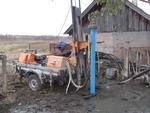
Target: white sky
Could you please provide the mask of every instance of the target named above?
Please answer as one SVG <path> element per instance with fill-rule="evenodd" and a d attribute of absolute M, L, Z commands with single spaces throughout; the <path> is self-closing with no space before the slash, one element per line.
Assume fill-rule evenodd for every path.
<path fill-rule="evenodd" d="M 137 1 L 137 5 L 146 12 L 150 15 L 150 5 L 147 3 L 140 1 L 141 0 L 134 0 L 136 1 Z M 129 0 L 130 2 L 135 1 L 133 0 Z"/>
<path fill-rule="evenodd" d="M 24 35 L 22 34 L 29 35 L 57 35 L 59 32 L 66 16 L 69 8 L 70 6 L 70 0 L 54 0 L 52 3 L 52 0 L 0 0 L 0 34 L 19 34 Z M 71 23 L 71 11 L 64 28 L 62 31 L 62 33 L 64 32 Z M 87 7 L 92 0 L 81 0 L 82 2 L 82 7 Z"/>
<path fill-rule="evenodd" d="M 70 6 L 70 0 L 54 0 L 52 3 L 52 0 L 0 0 L 0 34 L 4 34 L 31 35 L 57 35 L 59 32 L 63 23 L 67 13 Z M 86 8 L 93 0 L 81 0 L 81 5 L 83 9 L 82 10 Z M 70 13 L 64 28 L 61 33 L 62 33 L 70 26 L 71 22 L 71 10 Z M 140 3 L 150 15 L 150 6 L 145 4 L 144 5 Z"/>

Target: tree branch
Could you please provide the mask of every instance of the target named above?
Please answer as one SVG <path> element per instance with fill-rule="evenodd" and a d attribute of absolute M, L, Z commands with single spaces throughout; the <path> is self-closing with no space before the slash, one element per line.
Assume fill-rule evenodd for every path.
<path fill-rule="evenodd" d="M 150 0 L 139 0 L 146 3 L 149 3 L 150 5 Z"/>

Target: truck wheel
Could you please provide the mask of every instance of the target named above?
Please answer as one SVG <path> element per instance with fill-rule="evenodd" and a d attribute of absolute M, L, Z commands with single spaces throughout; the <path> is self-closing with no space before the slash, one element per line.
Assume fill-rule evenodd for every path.
<path fill-rule="evenodd" d="M 33 74 L 29 76 L 28 80 L 28 84 L 31 90 L 36 91 L 40 90 L 42 87 L 42 85 L 37 75 L 35 74 Z"/>

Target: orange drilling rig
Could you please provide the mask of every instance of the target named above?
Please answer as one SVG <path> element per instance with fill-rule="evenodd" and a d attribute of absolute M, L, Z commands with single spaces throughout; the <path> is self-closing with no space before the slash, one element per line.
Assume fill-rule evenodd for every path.
<path fill-rule="evenodd" d="M 85 86 L 86 83 L 89 77 L 91 80 L 90 84 L 91 90 L 91 94 L 95 94 L 95 42 L 94 44 L 95 38 L 95 32 L 96 28 L 93 26 L 91 26 L 91 37 L 94 37 L 93 38 L 89 44 L 89 41 L 84 39 L 82 35 L 82 28 L 81 13 L 81 9 L 80 0 L 79 1 L 79 5 L 78 7 L 74 6 L 73 1 L 71 0 L 72 19 L 73 33 L 72 40 L 73 41 L 68 44 L 65 42 L 58 42 L 55 47 L 56 48 L 61 52 L 59 54 L 54 52 L 55 53 L 47 54 L 40 54 L 35 51 L 30 50 L 20 54 L 19 59 L 16 65 L 16 69 L 17 71 L 20 75 L 20 79 L 25 78 L 30 88 L 34 91 L 40 90 L 45 84 L 49 83 L 52 89 L 53 89 L 54 82 L 55 83 L 59 83 L 57 84 L 62 85 L 68 82 L 68 83 L 66 90 L 66 94 L 68 91 L 68 89 L 71 83 L 77 88 L 77 90 Z M 91 59 L 89 57 L 90 51 L 89 51 L 91 48 Z M 92 74 L 89 74 L 89 70 L 90 72 Z M 92 61 L 89 62 L 89 60 L 92 60 Z M 91 69 L 90 67 L 91 64 Z"/>

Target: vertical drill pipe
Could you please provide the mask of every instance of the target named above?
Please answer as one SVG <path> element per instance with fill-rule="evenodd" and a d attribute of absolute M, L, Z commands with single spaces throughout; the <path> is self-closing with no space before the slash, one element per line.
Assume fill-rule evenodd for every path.
<path fill-rule="evenodd" d="M 81 11 L 80 0 L 79 1 L 79 8 L 77 8 L 75 4 L 75 6 L 73 6 L 73 1 L 71 0 L 71 5 L 72 15 L 72 19 L 73 33 L 73 38 L 75 43 L 81 41 L 83 41 L 82 33 L 80 32 L 82 32 L 81 25 L 82 27 L 81 22 Z M 82 76 L 84 71 L 85 71 L 83 68 L 83 52 L 81 52 L 78 50 L 76 50 L 75 55 L 76 53 L 77 62 L 77 66 L 76 64 L 77 70 L 78 85 L 82 84 L 81 83 L 81 76 Z"/>
<path fill-rule="evenodd" d="M 80 26 L 81 32 L 81 36 L 82 42 L 84 39 L 83 40 L 83 35 L 82 24 L 82 19 L 80 14 Z M 80 13 L 81 15 L 81 1 L 79 0 L 79 5 Z"/>
<path fill-rule="evenodd" d="M 95 40 L 96 36 L 96 27 L 95 26 L 91 26 L 90 29 L 90 34 L 91 48 L 91 56 L 90 61 L 91 59 L 90 66 L 90 94 L 93 95 L 95 94 L 95 65 L 96 63 L 95 58 L 96 60 L 95 55 L 95 50 L 96 40 L 95 42 L 96 38 Z"/>
<path fill-rule="evenodd" d="M 77 39 L 76 34 L 75 23 L 76 25 L 75 18 L 75 14 L 72 0 L 70 0 L 71 4 L 71 8 L 72 16 L 72 24 L 73 32 L 73 36 L 74 42 L 77 40 L 76 37 Z"/>

